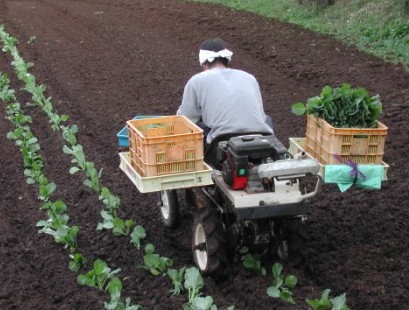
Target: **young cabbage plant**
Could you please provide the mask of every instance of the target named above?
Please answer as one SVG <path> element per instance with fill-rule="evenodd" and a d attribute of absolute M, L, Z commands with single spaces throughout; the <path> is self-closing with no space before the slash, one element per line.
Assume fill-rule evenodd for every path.
<path fill-rule="evenodd" d="M 0 89 L 0 97 L 4 102 L 8 104 L 6 108 L 6 118 L 12 122 L 17 127 L 27 128 L 23 126 L 32 123 L 32 119 L 31 116 L 23 114 L 21 108 L 20 102 L 16 102 L 16 99 L 14 95 L 14 91 L 10 90 L 6 87 L 4 88 L 6 89 Z"/>
<path fill-rule="evenodd" d="M 167 269 L 173 265 L 173 261 L 169 258 L 163 257 L 158 254 L 154 253 L 155 248 L 153 244 L 149 243 L 145 246 L 144 265 L 140 265 L 139 268 L 141 268 L 149 270 L 154 276 L 163 275 L 166 271 Z"/>
<path fill-rule="evenodd" d="M 43 232 L 44 233 L 49 233 L 48 229 L 49 230 L 55 231 L 61 227 L 67 226 L 68 220 L 69 222 L 69 217 L 67 214 L 61 213 L 53 213 L 53 211 L 47 211 L 49 218 L 48 220 L 42 220 L 37 222 L 36 225 L 38 227 L 42 227 L 42 228 L 39 232 L 39 233 Z M 50 234 L 54 235 L 54 232 Z"/>
<path fill-rule="evenodd" d="M 118 308 L 120 302 L 120 298 L 122 289 L 122 282 L 117 277 L 113 277 L 110 281 L 107 286 L 107 289 L 110 294 L 110 301 L 108 302 L 104 302 L 105 309 L 110 310 L 114 310 Z"/>
<path fill-rule="evenodd" d="M 185 279 L 184 286 L 188 291 L 188 303 L 183 306 L 183 310 L 217 310 L 217 306 L 213 304 L 213 298 L 210 296 L 202 297 L 200 291 L 204 286 L 204 282 L 202 277 L 199 271 L 196 267 L 191 267 L 186 269 L 185 274 Z"/>
<path fill-rule="evenodd" d="M 99 193 L 100 189 L 100 184 L 99 179 L 101 178 L 102 170 L 102 169 L 98 172 L 93 162 L 86 162 L 85 165 L 85 171 L 86 175 L 90 178 L 84 180 L 83 184 L 91 188 L 96 192 Z"/>
<path fill-rule="evenodd" d="M 2 101 L 8 103 L 6 102 L 16 101 L 15 92 L 13 89 L 10 89 L 10 81 L 7 75 L 1 72 L 0 73 L 0 98 Z"/>
<path fill-rule="evenodd" d="M 65 248 L 68 248 L 71 252 L 75 251 L 75 250 L 77 246 L 77 238 L 79 231 L 79 227 L 74 225 L 75 226 L 62 226 L 60 227 L 55 231 L 54 238 L 57 243 L 59 243 L 63 244 Z"/>
<path fill-rule="evenodd" d="M 33 184 L 42 184 L 46 183 L 44 177 L 41 168 L 36 168 L 36 169 L 29 167 L 31 168 L 25 168 L 24 170 L 24 174 L 26 178 L 26 183 L 30 185 Z M 40 200 L 47 201 L 47 200 L 43 198 L 42 200 L 40 197 Z M 27 160 L 24 160 L 25 163 L 27 163 Z"/>
<path fill-rule="evenodd" d="M 193 300 L 191 304 L 187 304 L 183 305 L 183 310 L 217 310 L 217 306 L 214 304 L 213 303 L 213 299 L 211 296 L 201 297 L 203 296 L 198 296 Z"/>
<path fill-rule="evenodd" d="M 36 153 L 40 150 L 40 146 L 36 137 L 34 137 L 28 126 L 23 126 L 20 124 L 16 124 L 17 128 L 7 134 L 7 138 L 15 141 L 15 143 L 19 148 L 23 156 L 23 161 L 25 169 L 24 173 L 26 177 L 26 183 L 31 184 L 37 183 L 40 185 L 46 185 L 47 187 L 48 182 L 42 172 L 43 163 L 44 161 L 42 157 Z M 48 185 L 48 187 L 42 190 L 39 198 L 43 200 L 48 199 L 52 192 L 49 191 L 53 185 Z"/>
<path fill-rule="evenodd" d="M 282 274 L 282 265 L 276 262 L 272 267 L 272 272 L 275 279 L 272 286 L 267 287 L 267 295 L 274 298 L 278 298 L 283 301 L 292 304 L 296 303 L 292 295 L 291 289 L 295 287 L 297 283 L 297 278 L 291 274 L 284 278 Z"/>
<path fill-rule="evenodd" d="M 71 148 L 65 145 L 63 147 L 63 153 L 73 156 L 72 163 L 76 163 L 81 170 L 84 170 L 85 168 L 85 154 L 84 154 L 82 145 L 80 145 L 76 144 L 78 145 L 73 145 Z"/>
<path fill-rule="evenodd" d="M 191 267 L 186 269 L 185 274 L 185 279 L 184 286 L 188 291 L 188 300 L 189 304 L 192 304 L 193 300 L 200 295 L 200 291 L 204 286 L 204 282 L 202 277 L 200 274 L 199 270 L 195 267 Z"/>
<path fill-rule="evenodd" d="M 116 212 L 120 205 L 120 199 L 112 194 L 108 188 L 106 187 L 102 187 L 101 192 L 99 198 L 104 204 L 112 214 L 116 215 Z"/>
<path fill-rule="evenodd" d="M 93 162 L 89 162 L 85 160 L 85 156 L 82 145 L 76 144 L 71 147 L 71 148 L 65 145 L 63 148 L 63 152 L 73 156 L 72 163 L 76 164 L 78 165 L 70 168 L 70 173 L 73 174 L 81 170 L 85 172 L 89 179 L 84 179 L 83 184 L 91 188 L 96 192 L 99 192 L 100 188 L 99 177 L 100 179 L 100 173 L 96 170 Z"/>
<path fill-rule="evenodd" d="M 77 272 L 86 265 L 87 259 L 81 254 L 79 253 L 69 254 L 70 260 L 68 266 L 68 268 L 72 271 Z"/>
<path fill-rule="evenodd" d="M 306 299 L 307 304 L 314 310 L 349 310 L 349 308 L 346 303 L 346 296 L 345 294 L 341 294 L 341 295 L 334 298 L 329 298 L 330 289 L 326 289 L 322 294 L 320 299 Z"/>
<path fill-rule="evenodd" d="M 114 235 L 118 236 L 123 235 L 129 235 L 131 229 L 134 224 L 134 220 L 122 220 L 121 218 L 113 216 L 109 211 L 103 210 L 100 213 L 103 219 L 103 223 L 98 223 L 97 228 L 97 230 L 110 229 L 112 229 Z"/>
<path fill-rule="evenodd" d="M 53 202 L 51 201 L 45 202 L 41 207 L 42 210 L 52 210 L 53 213 L 57 214 L 61 214 L 65 212 L 67 208 L 66 204 L 61 200 L 57 200 Z"/>
<path fill-rule="evenodd" d="M 9 51 L 14 47 L 15 47 L 18 42 L 17 38 L 14 37 L 5 32 L 4 27 L 5 26 L 1 24 L 0 27 L 0 38 L 3 40 L 4 46 L 2 50 L 5 52 Z"/>
<path fill-rule="evenodd" d="M 133 230 L 130 236 L 131 236 L 131 240 L 130 242 L 134 244 L 137 249 L 140 250 L 141 242 L 141 240 L 145 238 L 146 237 L 146 233 L 144 228 L 140 225 L 136 225 Z"/>
<path fill-rule="evenodd" d="M 77 281 L 80 285 L 84 285 L 97 288 L 101 291 L 105 289 L 105 285 L 108 280 L 112 278 L 118 273 L 120 272 L 120 269 L 111 270 L 104 261 L 98 259 L 94 261 L 92 270 L 85 274 L 81 274 L 77 276 Z"/>
<path fill-rule="evenodd" d="M 78 128 L 75 124 L 71 126 L 67 126 L 61 125 L 60 127 L 62 132 L 62 136 L 65 141 L 66 141 L 72 146 L 77 144 L 77 139 L 76 135 L 78 132 Z M 68 121 L 68 116 L 66 116 L 66 117 Z"/>
<path fill-rule="evenodd" d="M 49 199 L 56 189 L 56 185 L 54 182 L 50 182 L 46 184 L 40 184 L 39 187 L 39 200 L 46 201 Z"/>
<path fill-rule="evenodd" d="M 36 225 L 37 227 L 41 227 L 50 229 L 55 230 L 63 226 L 67 226 L 69 220 L 69 216 L 65 212 L 67 207 L 63 201 L 59 200 L 53 202 L 48 201 L 40 207 L 43 210 L 47 210 L 47 214 L 49 218 L 47 221 L 39 221 Z M 42 232 L 44 231 L 39 231 Z"/>
<path fill-rule="evenodd" d="M 107 289 L 110 295 L 110 301 L 108 302 L 104 302 L 104 305 L 105 309 L 110 310 L 138 310 L 142 308 L 138 305 L 132 305 L 131 302 L 130 298 L 126 298 L 125 302 L 122 301 L 120 297 L 121 297 L 122 289 L 122 283 L 118 277 L 113 277 L 110 281 L 107 286 Z"/>
<path fill-rule="evenodd" d="M 63 244 L 64 248 L 69 248 L 70 252 L 74 252 L 77 246 L 77 237 L 79 230 L 78 226 L 72 226 L 62 225 L 57 228 L 53 228 L 54 224 L 52 220 L 49 219 L 48 221 L 39 221 L 37 224 L 38 227 L 44 227 L 38 233 L 44 233 L 49 234 L 53 236 L 55 241 L 60 244 Z"/>
<path fill-rule="evenodd" d="M 239 249 L 241 254 L 242 254 L 242 258 L 241 259 L 243 263 L 243 266 L 247 269 L 254 271 L 263 275 L 266 275 L 266 268 L 262 267 L 260 259 L 259 259 L 249 252 L 249 250 L 247 247 L 243 247 Z"/>
<path fill-rule="evenodd" d="M 178 270 L 176 269 L 169 269 L 167 270 L 167 274 L 171 280 L 174 287 L 171 291 L 172 295 L 179 295 L 183 289 L 183 285 L 182 283 L 184 278 L 184 274 L 186 269 L 186 267 L 183 267 Z"/>

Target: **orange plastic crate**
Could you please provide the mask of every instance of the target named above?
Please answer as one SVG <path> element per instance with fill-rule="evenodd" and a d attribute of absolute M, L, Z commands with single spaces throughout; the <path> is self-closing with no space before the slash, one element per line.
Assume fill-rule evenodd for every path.
<path fill-rule="evenodd" d="M 203 130 L 185 117 L 180 115 L 164 116 L 156 118 L 150 118 L 131 120 L 127 121 L 129 137 L 129 147 L 132 167 L 142 176 L 155 176 L 169 174 L 198 171 L 204 169 L 203 154 Z"/>
<path fill-rule="evenodd" d="M 338 164 L 339 162 L 334 155 L 340 156 L 343 162 L 350 160 L 359 164 L 381 164 L 384 152 L 385 141 L 388 128 L 379 121 L 377 128 L 335 128 L 323 119 L 315 117 L 311 115 L 307 115 L 306 150 L 309 154 L 318 159 L 321 164 Z"/>

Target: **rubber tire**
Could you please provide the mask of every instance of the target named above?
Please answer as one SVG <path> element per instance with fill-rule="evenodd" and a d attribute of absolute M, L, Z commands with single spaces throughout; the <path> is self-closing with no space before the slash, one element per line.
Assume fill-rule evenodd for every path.
<path fill-rule="evenodd" d="M 174 228 L 178 226 L 180 222 L 179 205 L 178 198 L 176 190 L 165 190 L 160 192 L 159 211 L 162 220 L 165 226 L 170 228 Z"/>
<path fill-rule="evenodd" d="M 216 211 L 209 207 L 207 207 L 197 211 L 194 217 L 192 241 L 192 248 L 194 261 L 197 267 L 204 276 L 210 276 L 216 279 L 222 279 L 227 275 L 229 266 L 226 248 L 226 242 L 224 232 L 223 225 Z M 201 245 L 202 249 L 198 249 L 199 245 Z"/>
<path fill-rule="evenodd" d="M 296 267 L 303 265 L 306 261 L 306 242 L 308 239 L 308 235 L 306 231 L 304 223 L 297 219 L 289 219 L 281 222 L 280 225 L 280 232 L 282 240 L 277 250 L 277 254 L 280 259 L 285 262 L 289 263 L 291 266 Z M 284 255 L 279 251 L 286 252 Z"/>

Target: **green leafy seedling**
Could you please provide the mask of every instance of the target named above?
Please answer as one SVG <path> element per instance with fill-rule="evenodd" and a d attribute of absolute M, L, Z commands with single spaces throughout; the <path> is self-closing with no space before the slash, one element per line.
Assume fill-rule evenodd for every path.
<path fill-rule="evenodd" d="M 344 293 L 340 295 L 331 299 L 331 301 L 333 305 L 333 309 L 336 310 L 350 310 L 346 303 L 346 294 Z"/>
<path fill-rule="evenodd" d="M 382 104 L 378 95 L 370 96 L 367 90 L 361 87 L 352 88 L 349 84 L 345 83 L 340 87 L 333 88 L 329 86 L 323 87 L 319 96 L 309 98 L 306 103 L 298 102 L 294 103 L 291 108 L 292 112 L 297 115 L 312 114 L 323 119 L 333 126 L 339 128 L 376 128 L 378 120 L 382 112 Z"/>
<path fill-rule="evenodd" d="M 110 281 L 107 286 L 107 289 L 110 294 L 110 301 L 108 302 L 104 302 L 105 309 L 110 310 L 117 310 L 120 303 L 120 298 L 123 286 L 122 287 L 122 283 L 118 277 L 113 277 Z"/>
<path fill-rule="evenodd" d="M 73 253 L 75 254 L 70 254 L 70 259 L 68 267 L 71 271 L 77 272 L 83 267 L 86 265 L 87 260 L 84 255 L 77 253 Z"/>
<path fill-rule="evenodd" d="M 55 241 L 64 245 L 65 248 L 69 248 L 71 252 L 74 251 L 77 246 L 77 236 L 79 232 L 79 230 L 78 226 L 70 226 L 72 227 L 66 226 L 62 226 L 56 230 L 54 236 Z"/>
<path fill-rule="evenodd" d="M 172 293 L 172 295 L 179 295 L 183 289 L 183 284 L 182 284 L 186 267 L 183 267 L 178 270 L 176 269 L 169 269 L 167 270 L 167 274 L 170 278 L 174 287 L 171 291 Z"/>
<path fill-rule="evenodd" d="M 63 139 L 69 143 L 71 145 L 76 145 L 77 143 L 77 139 L 76 135 L 78 132 L 78 128 L 75 124 L 71 126 L 72 127 L 62 125 L 59 127 L 61 127 Z M 66 116 L 65 120 L 68 120 L 68 116 Z"/>
<path fill-rule="evenodd" d="M 126 298 L 125 302 L 122 301 L 120 297 L 121 297 L 122 289 L 123 288 L 121 280 L 117 277 L 113 277 L 110 281 L 107 286 L 107 289 L 110 295 L 110 301 L 108 302 L 104 302 L 105 309 L 110 310 L 138 310 L 142 308 L 138 305 L 131 305 L 131 301 L 130 298 Z"/>
<path fill-rule="evenodd" d="M 93 269 L 87 273 L 78 275 L 77 281 L 80 285 L 84 285 L 97 288 L 102 291 L 104 290 L 106 281 L 110 279 L 115 275 L 120 272 L 120 269 L 111 270 L 103 260 L 97 259 L 93 265 Z"/>
<path fill-rule="evenodd" d="M 259 259 L 249 252 L 249 249 L 246 247 L 242 247 L 240 250 L 241 255 L 242 253 L 242 257 L 241 259 L 243 263 L 243 266 L 247 269 L 254 271 L 263 275 L 266 275 L 266 268 L 262 267 L 260 259 Z"/>
<path fill-rule="evenodd" d="M 201 296 L 197 296 L 193 301 L 191 306 L 190 307 L 188 306 L 185 308 L 183 309 L 202 310 L 217 310 L 217 306 L 213 304 L 213 298 L 210 296 L 203 297 Z"/>
<path fill-rule="evenodd" d="M 36 227 L 43 227 L 40 232 L 50 233 L 45 230 L 50 229 L 54 232 L 51 233 L 53 236 L 55 233 L 54 231 L 62 227 L 68 227 L 69 216 L 65 212 L 67 207 L 63 201 L 59 200 L 53 202 L 49 201 L 42 205 L 42 209 L 47 211 L 49 219 L 45 221 L 41 221 L 37 222 Z"/>
<path fill-rule="evenodd" d="M 185 274 L 185 278 L 184 287 L 188 290 L 189 302 L 183 306 L 183 310 L 217 310 L 217 306 L 213 304 L 213 298 L 210 296 L 202 297 L 200 291 L 204 286 L 204 282 L 202 277 L 199 271 L 196 267 L 191 267 L 186 269 Z"/>
<path fill-rule="evenodd" d="M 112 194 L 107 187 L 102 187 L 101 192 L 99 198 L 111 212 L 111 213 L 115 214 L 116 210 L 119 208 L 120 204 L 120 199 Z"/>
<path fill-rule="evenodd" d="M 144 228 L 140 225 L 136 225 L 131 234 L 131 240 L 130 242 L 134 244 L 139 251 L 141 244 L 141 240 L 145 238 L 146 237 L 146 233 Z"/>
<path fill-rule="evenodd" d="M 191 304 L 195 298 L 199 296 L 200 295 L 200 291 L 203 287 L 204 286 L 204 282 L 202 277 L 200 274 L 199 270 L 195 267 L 191 267 L 186 269 L 184 286 L 188 291 L 189 300 L 189 304 Z"/>
<path fill-rule="evenodd" d="M 329 298 L 330 289 L 326 289 L 322 294 L 320 299 L 306 299 L 307 304 L 314 310 L 349 310 L 349 308 L 346 304 L 346 296 L 345 294 L 341 294 L 340 296 L 333 298 Z"/>
<path fill-rule="evenodd" d="M 163 257 L 158 254 L 154 253 L 155 248 L 154 248 L 153 244 L 149 243 L 145 246 L 144 265 L 138 267 L 143 268 L 149 270 L 152 274 L 156 276 L 159 275 L 163 275 L 166 271 L 166 269 L 172 266 L 173 262 L 170 258 Z"/>
<path fill-rule="evenodd" d="M 267 295 L 274 298 L 278 298 L 283 301 L 292 304 L 296 303 L 292 295 L 291 289 L 295 287 L 297 283 L 297 279 L 294 275 L 290 275 L 284 278 L 282 274 L 282 265 L 278 263 L 275 263 L 272 268 L 272 272 L 275 280 L 274 279 L 273 285 L 267 288 Z"/>
<path fill-rule="evenodd" d="M 113 234 L 117 236 L 124 235 L 129 235 L 130 231 L 130 230 L 134 224 L 134 220 L 123 220 L 119 218 L 112 215 L 109 211 L 103 210 L 100 213 L 103 219 L 103 222 L 98 224 L 97 226 L 97 230 L 109 229 L 113 229 Z"/>
<path fill-rule="evenodd" d="M 56 189 L 56 184 L 53 182 L 49 182 L 51 183 L 43 184 L 45 185 L 40 184 L 39 189 L 39 199 L 46 202 Z"/>

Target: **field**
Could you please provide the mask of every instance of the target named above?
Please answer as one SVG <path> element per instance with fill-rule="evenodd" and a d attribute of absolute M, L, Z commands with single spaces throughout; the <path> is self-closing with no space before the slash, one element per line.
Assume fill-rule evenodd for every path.
<path fill-rule="evenodd" d="M 268 263 L 268 276 L 263 276 L 247 271 L 238 261 L 228 281 L 219 283 L 206 278 L 204 293 L 212 296 L 219 310 L 234 305 L 238 309 L 307 309 L 305 298 L 319 297 L 324 289 L 330 288 L 333 296 L 346 292 L 350 309 L 380 310 L 409 308 L 409 251 L 408 166 L 405 159 L 409 151 L 408 127 L 409 77 L 403 68 L 359 52 L 328 37 L 248 13 L 231 11 L 220 6 L 188 3 L 174 0 L 0 0 L 0 24 L 4 24 L 6 31 L 19 39 L 18 49 L 25 61 L 35 63 L 30 72 L 35 75 L 39 84 L 45 84 L 57 113 L 70 115 L 70 121 L 79 127 L 78 139 L 88 157 L 102 172 L 101 182 L 121 199 L 121 216 L 132 219 L 145 227 L 148 241 L 154 244 L 159 254 L 173 259 L 175 268 L 193 265 L 190 240 L 193 209 L 182 205 L 182 226 L 175 230 L 166 229 L 160 221 L 156 194 L 140 194 L 119 168 L 117 133 L 135 114 L 174 114 L 181 100 L 184 85 L 191 75 L 199 71 L 198 46 L 209 37 L 222 36 L 234 53 L 232 66 L 251 72 L 259 81 L 267 112 L 274 119 L 276 136 L 288 147 L 288 137 L 305 136 L 305 119 L 291 114 L 291 103 L 317 95 L 325 85 L 337 86 L 343 83 L 364 87 L 372 94 L 379 94 L 384 105 L 381 121 L 389 127 L 384 159 L 389 164 L 388 179 L 379 192 L 353 188 L 342 194 L 333 184 L 326 184 L 321 192 L 313 201 L 313 212 L 308 220 L 308 269 L 297 269 L 284 265 L 284 272 L 296 275 L 299 283 L 293 293 L 299 305 L 290 306 L 266 295 L 266 289 L 273 281 Z M 51 236 L 38 233 L 36 223 L 46 215 L 40 208 L 36 187 L 26 184 L 22 156 L 13 141 L 7 139 L 5 135 L 14 128 L 4 117 L 5 107 L 0 105 L 0 268 L 1 272 L 0 309 L 103 309 L 108 294 L 75 283 L 77 274 L 67 268 L 69 259 L 67 250 L 54 242 Z M 83 185 L 81 174 L 70 175 L 71 158 L 62 152 L 65 143 L 51 127 L 48 118 L 36 106 L 30 105 L 23 109 L 33 117 L 32 129 L 41 144 L 41 154 L 45 159 L 44 172 L 58 185 L 54 195 L 66 202 L 71 222 L 80 228 L 78 248 L 91 262 L 98 258 L 105 260 L 111 268 L 121 268 L 120 276 L 124 286 L 123 295 L 146 309 L 182 309 L 187 294 L 172 296 L 169 278 L 157 277 L 136 266 L 142 263 L 142 253 L 131 244 L 128 237 L 115 237 L 108 231 L 97 231 L 102 203 L 91 189 Z M 21 89 L 22 85 L 15 75 L 9 54 L 0 53 L 0 71 L 8 74 L 21 104 L 31 102 L 31 95 Z"/>

